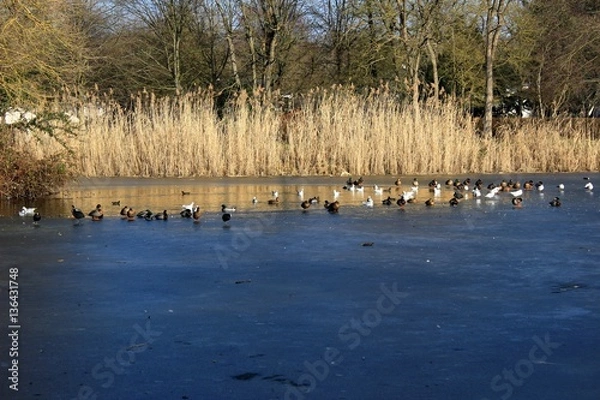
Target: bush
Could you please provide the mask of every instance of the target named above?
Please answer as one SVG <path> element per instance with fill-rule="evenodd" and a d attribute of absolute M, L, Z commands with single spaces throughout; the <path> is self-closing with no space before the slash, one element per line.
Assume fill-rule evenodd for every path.
<path fill-rule="evenodd" d="M 47 196 L 53 193 L 74 176 L 73 157 L 72 152 L 64 145 L 59 146 L 60 150 L 40 156 L 27 147 L 17 143 L 15 139 L 15 128 L 17 133 L 30 135 L 30 140 L 39 141 L 40 137 L 36 134 L 31 133 L 30 127 L 24 127 L 27 129 L 22 131 L 22 127 L 14 127 L 0 126 L 0 195 L 9 198 L 34 198 Z M 51 137 L 60 143 L 59 139 L 54 136 L 52 131 Z M 41 131 L 40 135 L 44 133 L 46 129 L 36 129 Z"/>

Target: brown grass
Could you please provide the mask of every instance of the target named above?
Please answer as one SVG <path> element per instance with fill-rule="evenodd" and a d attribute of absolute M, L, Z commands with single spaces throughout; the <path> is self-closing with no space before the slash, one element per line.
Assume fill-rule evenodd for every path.
<path fill-rule="evenodd" d="M 341 174 L 345 172 L 355 175 L 404 174 L 440 174 L 518 172 L 568 172 L 600 170 L 600 139 L 594 138 L 595 130 L 584 120 L 521 120 L 517 123 L 501 123 L 494 138 L 483 138 L 477 133 L 475 121 L 451 100 L 440 105 L 423 104 L 417 121 L 411 108 L 405 106 L 385 90 L 375 91 L 370 96 L 360 96 L 345 88 L 334 88 L 327 90 L 316 90 L 303 97 L 303 107 L 287 114 L 242 95 L 218 116 L 210 92 L 190 94 L 177 98 L 157 98 L 146 93 L 133 97 L 134 111 L 126 113 L 110 102 L 103 102 L 103 114 L 89 117 L 83 124 L 76 139 L 70 139 L 69 144 L 74 151 L 77 172 L 84 176 L 107 177 L 115 176 L 154 177 L 302 175 Z M 34 149 L 41 154 L 51 151 L 51 143 Z"/>

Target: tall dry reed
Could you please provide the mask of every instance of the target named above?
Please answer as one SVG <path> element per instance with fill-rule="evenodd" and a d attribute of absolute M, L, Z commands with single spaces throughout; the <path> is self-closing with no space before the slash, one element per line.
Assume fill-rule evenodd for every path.
<path fill-rule="evenodd" d="M 304 97 L 302 108 L 286 113 L 242 94 L 218 115 L 210 92 L 201 92 L 174 98 L 157 98 L 150 94 L 140 94 L 132 98 L 132 110 L 125 112 L 113 103 L 96 99 L 91 103 L 102 103 L 102 107 L 87 112 L 85 116 L 80 111 L 81 127 L 78 137 L 68 143 L 74 151 L 77 170 L 81 175 L 102 177 L 113 176 L 162 177 L 300 175 L 340 174 L 346 172 L 354 175 L 397 174 L 441 174 L 511 172 L 567 172 L 600 170 L 600 139 L 586 122 L 575 123 L 570 120 L 523 120 L 521 124 L 507 124 L 498 128 L 498 135 L 492 138 L 483 138 L 476 132 L 474 120 L 456 104 L 450 101 L 439 104 L 423 104 L 417 119 L 411 107 L 404 105 L 383 88 L 365 96 L 357 95 L 350 88 L 336 88 L 315 90 Z M 47 143 L 37 149 L 40 154 L 50 151 L 52 146 Z"/>

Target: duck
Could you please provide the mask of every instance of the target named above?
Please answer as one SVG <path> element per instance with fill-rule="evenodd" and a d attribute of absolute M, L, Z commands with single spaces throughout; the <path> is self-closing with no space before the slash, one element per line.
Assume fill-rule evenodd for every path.
<path fill-rule="evenodd" d="M 379 185 L 374 185 L 374 194 L 378 195 L 382 195 L 383 193 L 383 189 L 378 186 Z"/>
<path fill-rule="evenodd" d="M 327 199 L 324 203 L 324 207 L 326 208 L 329 213 L 334 214 L 339 212 L 340 203 L 337 201 L 332 202 L 330 203 Z"/>
<path fill-rule="evenodd" d="M 75 219 L 78 225 L 80 220 L 85 218 L 85 214 L 78 208 L 77 208 L 73 205 L 72 204 L 72 209 L 71 211 L 72 215 Z"/>
<path fill-rule="evenodd" d="M 147 219 L 149 218 L 151 219 L 153 215 L 153 213 L 152 211 L 148 209 L 145 209 L 140 211 L 135 215 L 139 218 L 143 218 Z"/>
<path fill-rule="evenodd" d="M 158 213 L 154 215 L 154 218 L 157 220 L 164 220 L 164 221 L 168 220 L 168 215 L 167 210 L 163 210 L 163 212 L 162 213 Z"/>
<path fill-rule="evenodd" d="M 228 213 L 235 212 L 237 207 L 233 206 L 230 207 L 224 204 L 222 204 L 221 209 L 222 212 L 230 212 Z"/>
<path fill-rule="evenodd" d="M 37 226 L 41 220 L 41 214 L 39 212 L 35 212 L 32 218 L 33 220 L 33 224 Z"/>
<path fill-rule="evenodd" d="M 255 195 L 252 199 L 252 204 L 257 204 L 259 202 L 256 196 Z"/>
<path fill-rule="evenodd" d="M 190 191 L 186 191 L 182 190 L 181 193 L 182 196 L 190 195 L 191 193 Z"/>
<path fill-rule="evenodd" d="M 549 202 L 550 206 L 555 207 L 559 207 L 561 206 L 561 202 L 559 198 L 560 197 L 554 197 L 554 199 L 553 200 Z"/>
<path fill-rule="evenodd" d="M 299 197 L 303 197 L 304 195 L 304 189 L 299 189 L 298 191 L 297 189 L 297 194 Z"/>
<path fill-rule="evenodd" d="M 192 217 L 194 221 L 194 223 L 199 223 L 201 215 L 200 209 L 199 205 L 198 207 L 197 205 L 192 214 Z"/>
<path fill-rule="evenodd" d="M 136 217 L 136 214 L 133 208 L 129 207 L 126 214 L 126 219 L 131 222 L 132 221 L 134 221 Z"/>
<path fill-rule="evenodd" d="M 382 199 L 382 204 L 385 205 L 389 206 L 392 205 L 392 204 L 395 199 L 390 197 L 389 195 L 388 198 L 383 200 Z"/>
<path fill-rule="evenodd" d="M 406 204 L 407 202 L 404 196 L 402 196 L 397 200 L 396 204 L 401 208 L 403 208 Z"/>
<path fill-rule="evenodd" d="M 512 205 L 513 203 L 513 208 L 522 208 L 522 204 L 523 200 L 522 197 L 514 197 L 511 199 Z"/>
<path fill-rule="evenodd" d="M 127 212 L 129 208 L 128 206 L 124 206 L 121 210 L 120 213 L 120 215 L 122 219 L 126 219 L 127 217 Z"/>
<path fill-rule="evenodd" d="M 432 198 L 430 198 L 425 201 L 425 205 L 429 207 L 433 206 L 435 204 L 435 200 Z"/>
<path fill-rule="evenodd" d="M 526 181 L 523 185 L 523 189 L 526 190 L 532 190 L 534 186 L 534 184 L 532 180 L 528 180 L 530 181 Z"/>
<path fill-rule="evenodd" d="M 338 198 L 340 195 L 340 191 L 333 189 L 333 195 L 334 199 Z"/>
<path fill-rule="evenodd" d="M 448 186 L 454 186 L 454 180 L 450 179 L 448 179 L 445 181 L 445 185 Z"/>
<path fill-rule="evenodd" d="M 481 192 L 480 188 L 476 187 L 472 190 L 473 197 L 477 198 L 481 197 Z"/>
<path fill-rule="evenodd" d="M 278 196 L 278 191 L 271 191 L 271 194 L 273 198 L 277 198 Z"/>
<path fill-rule="evenodd" d="M 320 202 L 320 198 L 317 196 L 310 198 L 309 200 L 311 204 L 318 204 Z"/>
<path fill-rule="evenodd" d="M 464 197 L 464 194 L 458 191 L 455 191 L 453 195 L 453 198 L 458 199 L 456 200 L 461 199 L 465 198 Z"/>
<path fill-rule="evenodd" d="M 564 191 L 565 187 L 564 184 L 560 183 L 561 184 L 557 185 L 558 190 L 560 191 Z"/>
<path fill-rule="evenodd" d="M 458 205 L 459 203 L 458 199 L 456 197 L 452 197 L 449 201 L 450 206 L 454 207 Z"/>
<path fill-rule="evenodd" d="M 311 204 L 312 204 L 311 201 L 307 200 L 304 200 L 300 205 L 302 209 L 306 210 L 306 209 L 310 208 Z"/>
<path fill-rule="evenodd" d="M 99 221 L 103 219 L 103 213 L 101 204 L 97 204 L 96 208 L 89 212 L 88 215 L 92 217 L 92 221 Z"/>
<path fill-rule="evenodd" d="M 21 210 L 19 212 L 19 216 L 23 217 L 27 216 L 31 216 L 34 215 L 36 208 L 34 207 L 30 208 L 23 206 Z"/>
<path fill-rule="evenodd" d="M 544 186 L 543 182 L 541 181 L 537 181 L 539 182 L 535 184 L 536 188 L 539 192 L 543 191 L 545 187 Z"/>
<path fill-rule="evenodd" d="M 399 178 L 397 178 L 394 183 L 395 186 L 401 186 L 402 182 L 401 184 L 401 179 Z"/>
<path fill-rule="evenodd" d="M 120 206 L 120 200 L 116 201 L 112 201 L 112 205 L 115 206 Z"/>
<path fill-rule="evenodd" d="M 412 188 L 410 189 L 415 192 L 419 190 L 419 183 L 417 178 L 414 178 L 412 184 Z"/>
<path fill-rule="evenodd" d="M 588 182 L 584 185 L 584 189 L 588 191 L 593 191 L 594 186 L 593 186 L 592 182 Z"/>
<path fill-rule="evenodd" d="M 364 205 L 367 207 L 372 208 L 374 205 L 373 198 L 372 200 L 371 196 L 368 196 L 366 201 L 363 202 L 363 206 Z"/>
<path fill-rule="evenodd" d="M 279 197 L 277 196 L 273 199 L 269 199 L 268 202 L 269 205 L 275 205 L 279 203 Z"/>
<path fill-rule="evenodd" d="M 229 213 L 223 213 L 221 217 L 222 220 L 227 227 L 228 225 L 228 223 L 231 219 L 231 214 Z"/>
<path fill-rule="evenodd" d="M 191 218 L 193 213 L 193 211 L 187 208 L 184 208 L 184 209 L 180 211 L 180 216 L 183 218 Z"/>

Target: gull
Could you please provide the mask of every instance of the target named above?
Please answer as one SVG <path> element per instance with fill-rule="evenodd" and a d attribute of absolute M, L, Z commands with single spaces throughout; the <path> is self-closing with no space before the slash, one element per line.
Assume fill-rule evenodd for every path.
<path fill-rule="evenodd" d="M 501 188 L 502 187 L 498 186 L 493 188 L 484 196 L 487 198 L 492 198 L 498 193 Z"/>
<path fill-rule="evenodd" d="M 587 182 L 584 186 L 585 189 L 589 191 L 592 191 L 593 190 L 593 186 L 592 182 Z"/>
<path fill-rule="evenodd" d="M 228 206 L 224 204 L 222 204 L 221 209 L 222 212 L 234 212 L 236 211 L 236 207 L 234 206 Z"/>
<path fill-rule="evenodd" d="M 521 189 L 517 190 L 515 190 L 510 192 L 510 194 L 514 197 L 519 197 L 523 195 L 523 190 Z"/>
<path fill-rule="evenodd" d="M 194 208 L 194 202 L 190 202 L 192 203 L 185 205 L 185 204 L 180 207 L 184 210 L 188 210 L 192 212 L 193 212 Z"/>
<path fill-rule="evenodd" d="M 23 217 L 26 216 L 30 216 L 34 215 L 36 208 L 34 207 L 30 208 L 23 206 L 21 210 L 19 212 L 19 216 Z"/>
<path fill-rule="evenodd" d="M 402 197 L 407 201 L 414 198 L 415 196 L 415 191 L 407 191 L 409 192 L 403 191 Z"/>

